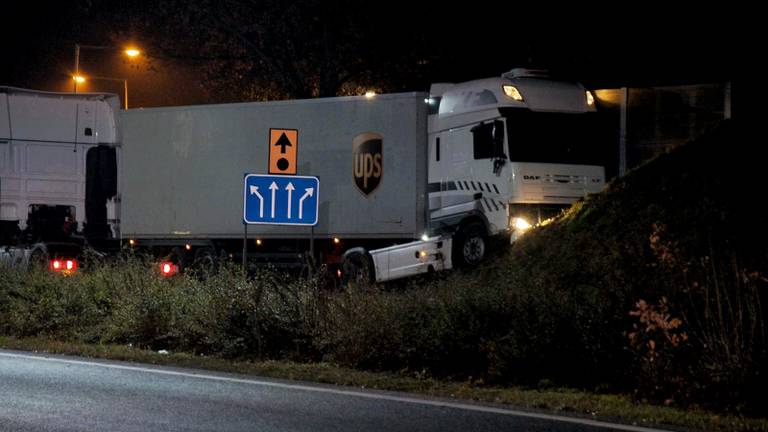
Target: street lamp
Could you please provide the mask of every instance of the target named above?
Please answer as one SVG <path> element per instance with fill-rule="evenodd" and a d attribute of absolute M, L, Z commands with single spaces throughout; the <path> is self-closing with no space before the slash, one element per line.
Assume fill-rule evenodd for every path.
<path fill-rule="evenodd" d="M 79 70 L 80 49 L 105 50 L 121 50 L 121 48 L 110 46 L 83 45 L 75 43 L 75 58 L 74 77 L 80 77 Z M 135 48 L 131 47 L 123 50 L 124 54 L 131 58 L 139 56 L 141 53 L 141 51 Z M 78 79 L 74 78 L 74 92 L 77 93 L 77 84 L 83 81 L 78 81 Z M 125 88 L 127 89 L 127 83 Z"/>
<path fill-rule="evenodd" d="M 102 77 L 90 77 L 87 79 L 96 80 L 101 80 L 112 81 L 123 82 L 124 92 L 124 109 L 128 110 L 128 92 L 127 79 L 122 78 Z M 75 75 L 72 77 L 75 82 L 75 87 L 79 83 L 83 84 L 86 80 L 86 77 L 79 75 Z"/>

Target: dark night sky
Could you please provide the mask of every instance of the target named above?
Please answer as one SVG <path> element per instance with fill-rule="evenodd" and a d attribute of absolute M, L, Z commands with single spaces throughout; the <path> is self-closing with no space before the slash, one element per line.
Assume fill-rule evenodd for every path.
<path fill-rule="evenodd" d="M 429 82 L 456 81 L 499 75 L 513 67 L 523 65 L 531 55 L 535 63 L 579 80 L 589 87 L 640 86 L 732 81 L 736 62 L 735 35 L 739 29 L 728 30 L 722 23 L 730 21 L 724 11 L 674 11 L 663 9 L 649 10 L 650 5 L 644 5 L 644 13 L 628 9 L 622 12 L 595 14 L 583 10 L 553 14 L 552 10 L 523 10 L 508 3 L 474 1 L 463 8 L 440 6 L 435 2 L 407 4 L 359 2 L 361 8 L 382 8 L 375 13 L 390 31 L 382 31 L 379 38 L 396 49 L 408 50 L 417 39 L 435 55 L 423 79 L 402 84 L 403 90 L 426 90 Z M 14 23 L 13 27 L 3 26 L 0 37 L 5 60 L 0 72 L 0 85 L 60 91 L 71 90 L 70 74 L 74 61 L 74 43 L 101 45 L 122 44 L 115 39 L 115 29 L 126 29 L 125 2 L 63 0 L 55 4 L 30 2 L 19 3 L 4 21 Z M 200 92 L 200 77 L 191 65 L 182 60 L 153 62 L 151 69 L 128 63 L 114 53 L 82 50 L 80 67 L 94 75 L 128 78 L 132 106 L 146 106 L 211 102 L 211 97 Z M 121 83 L 105 81 L 91 83 L 87 90 L 121 92 Z M 114 7 L 114 14 L 107 13 L 95 23 L 84 6 L 101 3 L 104 11 Z M 131 0 L 131 6 L 146 6 L 131 14 L 133 21 L 151 13 L 150 2 Z M 137 43 L 142 44 L 142 35 L 136 34 Z"/>

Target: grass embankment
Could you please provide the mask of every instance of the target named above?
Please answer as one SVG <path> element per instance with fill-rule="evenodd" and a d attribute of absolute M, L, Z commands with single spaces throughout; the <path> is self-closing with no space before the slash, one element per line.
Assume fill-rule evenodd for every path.
<path fill-rule="evenodd" d="M 579 203 L 558 221 L 534 230 L 509 249 L 505 248 L 479 269 L 412 281 L 406 286 L 330 292 L 319 290 L 317 280 L 289 280 L 274 273 L 261 273 L 246 281 L 234 269 L 226 268 L 211 278 L 185 276 L 163 280 L 135 259 L 95 267 L 89 272 L 65 278 L 45 273 L 0 272 L 0 334 L 22 338 L 43 337 L 78 344 L 115 344 L 225 358 L 293 361 L 310 364 L 331 364 L 349 369 L 441 381 L 442 385 L 496 392 L 501 387 L 520 389 L 579 388 L 584 399 L 612 393 L 626 395 L 633 400 L 684 409 L 664 418 L 664 422 L 713 429 L 764 429 L 765 421 L 739 419 L 765 416 L 762 394 L 768 384 L 764 303 L 768 271 L 768 216 L 749 207 L 753 199 L 762 196 L 757 170 L 750 169 L 760 158 L 727 124 L 708 137 L 664 155 L 611 184 L 605 192 Z M 708 423 L 687 423 L 687 414 L 702 409 L 728 416 L 727 427 L 710 415 Z M 575 407 L 575 412 L 607 414 L 599 408 Z M 541 406 L 555 409 L 572 404 L 553 402 Z M 662 418 L 657 414 L 630 418 Z"/>

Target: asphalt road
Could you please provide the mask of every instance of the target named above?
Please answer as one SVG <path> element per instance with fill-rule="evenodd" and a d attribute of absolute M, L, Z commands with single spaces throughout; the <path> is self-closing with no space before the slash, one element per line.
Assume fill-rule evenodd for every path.
<path fill-rule="evenodd" d="M 581 432 L 615 430 L 649 432 L 654 430 L 638 427 L 614 425 L 587 420 L 516 411 L 497 406 L 479 405 L 386 392 L 374 392 L 345 387 L 328 386 L 175 368 L 0 350 L 0 431 L 337 431 L 577 431 Z"/>

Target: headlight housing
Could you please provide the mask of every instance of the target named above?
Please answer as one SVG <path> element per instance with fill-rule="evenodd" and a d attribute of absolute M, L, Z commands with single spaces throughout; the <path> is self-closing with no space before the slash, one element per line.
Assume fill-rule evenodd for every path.
<path fill-rule="evenodd" d="M 510 227 L 517 231 L 521 232 L 525 232 L 532 227 L 531 223 L 526 220 L 525 218 L 521 217 L 513 217 L 510 222 Z"/>
<path fill-rule="evenodd" d="M 513 85 L 507 85 L 502 85 L 505 95 L 515 100 L 516 101 L 522 102 L 524 99 L 522 95 L 518 89 Z"/>
<path fill-rule="evenodd" d="M 592 107 L 594 107 L 595 103 L 595 99 L 594 96 L 591 91 L 588 90 L 584 93 L 586 93 L 586 98 L 587 106 Z"/>

